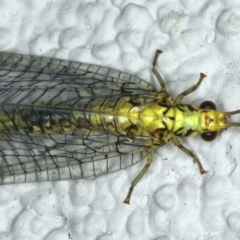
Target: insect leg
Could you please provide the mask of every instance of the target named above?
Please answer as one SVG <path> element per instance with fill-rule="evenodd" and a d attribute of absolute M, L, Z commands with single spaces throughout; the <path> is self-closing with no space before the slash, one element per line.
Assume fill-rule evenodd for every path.
<path fill-rule="evenodd" d="M 127 196 L 124 201 L 124 203 L 129 204 L 130 204 L 130 199 L 134 188 L 144 175 L 147 171 L 151 164 L 153 159 L 153 157 L 152 153 L 149 153 L 147 156 L 147 162 L 146 164 L 141 171 L 133 181 L 132 180 L 131 186 L 128 192 Z"/>
<path fill-rule="evenodd" d="M 193 158 L 194 162 L 196 162 L 197 163 L 201 174 L 205 174 L 207 171 L 203 168 L 202 164 L 196 155 L 192 152 L 182 145 L 180 143 L 177 137 L 173 136 L 172 135 L 171 139 L 175 146 L 176 146 L 180 149 L 185 153 L 191 157 Z"/>
<path fill-rule="evenodd" d="M 157 50 L 155 56 L 154 55 L 153 66 L 152 71 L 156 77 L 160 84 L 162 89 L 164 90 L 166 89 L 165 84 L 159 72 L 157 71 L 156 66 L 157 61 L 159 56 L 162 52 L 161 50 Z"/>
<path fill-rule="evenodd" d="M 201 73 L 200 72 L 200 76 L 198 82 L 194 85 L 177 96 L 177 97 L 174 102 L 175 105 L 180 104 L 182 100 L 184 97 L 185 96 L 191 93 L 197 89 L 201 83 L 202 81 L 206 76 L 205 74 Z"/>

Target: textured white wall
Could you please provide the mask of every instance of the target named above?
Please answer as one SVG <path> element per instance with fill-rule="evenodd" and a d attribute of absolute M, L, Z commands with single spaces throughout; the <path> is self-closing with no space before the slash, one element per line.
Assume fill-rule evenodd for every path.
<path fill-rule="evenodd" d="M 103 65 L 134 74 L 158 86 L 150 70 L 153 57 L 157 48 L 164 51 L 159 60 L 158 67 L 164 78 L 170 93 L 175 96 L 196 82 L 201 71 L 208 76 L 198 90 L 184 99 L 184 103 L 198 105 L 206 99 L 216 102 L 218 108 L 229 111 L 239 108 L 240 82 L 239 78 L 240 72 L 239 62 L 240 46 L 240 0 L 232 1 L 175 1 L 171 0 L 153 1 L 106 1 L 50 0 L 46 1 L 12 0 L 0 0 L 0 50 L 59 58 Z M 159 149 L 154 156 L 155 161 L 144 178 L 135 189 L 130 206 L 122 203 L 132 180 L 140 170 L 144 162 L 131 168 L 92 180 L 24 184 L 4 186 L 0 186 L 0 239 L 29 240 L 106 239 L 117 240 L 122 239 L 163 240 L 186 239 L 203 240 L 236 240 L 240 238 L 240 172 L 239 129 L 233 128 L 220 134 L 216 141 L 207 144 L 198 137 L 181 139 L 182 143 L 197 154 L 208 172 L 204 177 L 200 175 L 197 166 L 193 164 L 192 160 L 171 144 Z"/>

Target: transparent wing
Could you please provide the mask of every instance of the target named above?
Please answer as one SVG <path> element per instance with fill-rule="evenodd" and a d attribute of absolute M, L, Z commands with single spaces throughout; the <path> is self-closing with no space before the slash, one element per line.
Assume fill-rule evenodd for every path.
<path fill-rule="evenodd" d="M 97 135 L 97 140 L 95 135 L 79 139 L 75 139 L 71 136 L 65 135 L 45 135 L 37 138 L 33 138 L 22 136 L 17 139 L 12 138 L 8 135 L 5 139 L 0 141 L 0 150 L 1 166 L 0 173 L 1 183 L 13 183 L 71 179 L 76 179 L 81 178 L 92 177 L 120 170 L 131 166 L 145 157 L 147 154 L 142 147 L 143 142 L 132 144 L 125 139 L 122 140 L 118 137 L 106 135 Z M 106 137 L 109 140 L 106 142 Z"/>
<path fill-rule="evenodd" d="M 20 86 L 29 90 L 42 87 L 45 88 L 67 88 L 68 90 L 73 87 L 73 92 L 77 87 L 80 96 L 84 96 L 88 95 L 95 96 L 105 96 L 134 93 L 143 94 L 148 96 L 152 96 L 151 92 L 156 90 L 147 82 L 133 75 L 116 70 L 104 67 L 82 63 L 62 60 L 40 57 L 3 52 L 0 52 L 0 74 L 1 88 L 6 87 L 14 88 Z"/>
<path fill-rule="evenodd" d="M 115 103 L 122 96 L 131 96 L 135 94 L 141 95 L 145 99 L 152 99 L 156 91 L 145 81 L 135 76 L 107 68 L 80 63 L 39 57 L 35 57 L 9 53 L 0 53 L 0 183 L 12 183 L 53 180 L 71 179 L 96 176 L 128 167 L 145 158 L 148 153 L 143 149 L 148 139 L 139 137 L 130 139 L 94 126 L 88 120 L 89 112 L 94 110 L 91 106 L 99 106 L 110 97 Z M 49 118 L 49 122 L 57 118 L 70 119 L 75 111 L 82 124 L 71 123 L 71 127 L 61 122 L 62 129 L 68 127 L 68 131 L 61 129 L 41 129 L 35 132 L 33 125 L 41 126 L 41 122 Z M 25 120 L 28 116 L 29 121 Z"/>

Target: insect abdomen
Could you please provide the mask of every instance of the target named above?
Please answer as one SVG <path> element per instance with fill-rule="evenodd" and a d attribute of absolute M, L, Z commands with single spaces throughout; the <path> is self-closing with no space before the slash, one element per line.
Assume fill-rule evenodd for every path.
<path fill-rule="evenodd" d="M 20 108 L 16 108 L 8 111 L 4 110 L 0 111 L 0 130 L 5 130 L 26 133 L 26 134 L 49 133 L 47 134 L 69 132 L 74 128 L 71 117 L 71 113 L 59 113 L 56 111 L 52 111 L 47 109 L 43 110 L 36 110 L 33 108 L 28 109 Z"/>

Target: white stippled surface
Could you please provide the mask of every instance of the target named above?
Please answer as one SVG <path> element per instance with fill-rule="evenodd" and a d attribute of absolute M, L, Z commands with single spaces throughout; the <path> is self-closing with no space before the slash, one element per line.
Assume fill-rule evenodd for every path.
<path fill-rule="evenodd" d="M 232 1 L 175 1 L 171 0 L 153 1 L 105 1 L 51 0 L 45 1 L 21 0 L 0 0 L 0 50 L 79 61 L 106 66 L 134 74 L 151 82 L 158 86 L 151 72 L 151 64 L 156 49 L 160 49 L 164 52 L 160 57 L 157 66 L 165 80 L 169 92 L 175 96 L 196 82 L 201 71 L 208 76 L 198 90 L 184 99 L 184 103 L 198 105 L 206 99 L 214 101 L 220 109 L 231 111 L 240 107 L 239 97 L 240 93 L 240 0 Z M 122 239 L 161 240 L 240 240 L 240 142 L 240 129 L 233 128 L 222 132 L 214 142 L 208 143 L 202 141 L 200 137 L 181 139 L 182 144 L 195 152 L 209 172 L 202 177 L 191 159 L 170 143 L 156 152 L 152 166 L 133 192 L 131 205 L 122 204 L 131 182 L 145 162 L 128 169 L 91 180 L 37 183 L 0 186 L 0 240 L 50 240 L 85 239 L 118 240 Z"/>

